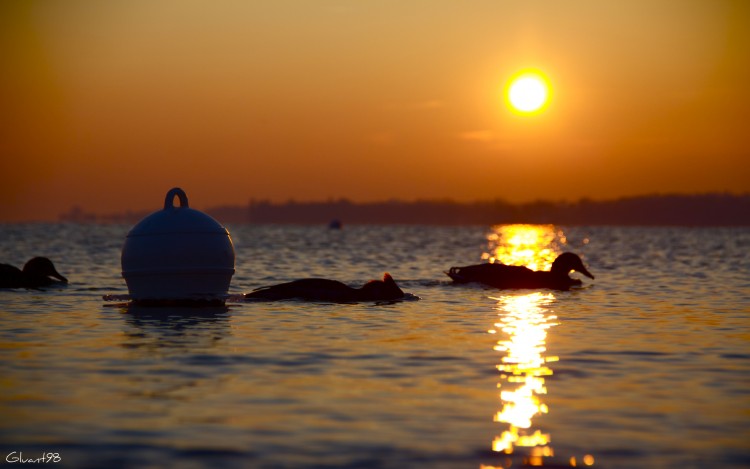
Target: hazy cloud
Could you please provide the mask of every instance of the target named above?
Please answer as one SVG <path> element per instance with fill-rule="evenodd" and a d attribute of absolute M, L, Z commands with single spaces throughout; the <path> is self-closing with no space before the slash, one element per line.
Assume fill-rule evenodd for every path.
<path fill-rule="evenodd" d="M 464 131 L 459 134 L 459 138 L 464 140 L 477 142 L 488 143 L 495 141 L 496 137 L 493 131 L 489 130 L 473 130 L 471 131 Z"/>
<path fill-rule="evenodd" d="M 365 140 L 371 144 L 378 146 L 391 146 L 395 142 L 396 136 L 394 132 L 388 131 L 380 131 L 369 134 L 365 136 Z"/>
<path fill-rule="evenodd" d="M 426 111 L 444 108 L 447 104 L 443 101 L 438 99 L 428 99 L 430 100 L 414 101 L 392 102 L 385 104 L 385 109 L 393 110 L 414 111 Z"/>

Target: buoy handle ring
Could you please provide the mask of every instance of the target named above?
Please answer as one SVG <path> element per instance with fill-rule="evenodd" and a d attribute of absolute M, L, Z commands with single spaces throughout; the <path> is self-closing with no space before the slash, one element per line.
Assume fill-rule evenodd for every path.
<path fill-rule="evenodd" d="M 180 188 L 172 188 L 166 195 L 164 207 L 165 210 L 174 208 L 174 197 L 177 196 L 180 202 L 180 207 L 185 208 L 189 207 L 188 203 L 188 199 L 185 191 Z"/>

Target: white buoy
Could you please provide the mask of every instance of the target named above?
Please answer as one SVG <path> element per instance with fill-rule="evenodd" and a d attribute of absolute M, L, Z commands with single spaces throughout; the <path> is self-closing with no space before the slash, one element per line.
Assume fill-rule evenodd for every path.
<path fill-rule="evenodd" d="M 181 188 L 173 188 L 167 193 L 163 209 L 146 217 L 133 227 L 127 235 L 121 256 L 122 274 L 127 284 L 131 300 L 143 302 L 164 302 L 187 301 L 221 303 L 226 299 L 234 268 L 235 253 L 229 232 L 213 218 L 202 212 L 189 208 L 187 195 Z M 179 198 L 180 206 L 174 206 L 174 197 Z"/>

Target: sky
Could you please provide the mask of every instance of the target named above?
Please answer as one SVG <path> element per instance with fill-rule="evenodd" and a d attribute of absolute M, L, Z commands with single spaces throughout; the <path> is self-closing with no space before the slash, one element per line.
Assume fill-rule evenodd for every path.
<path fill-rule="evenodd" d="M 4 0 L 0 8 L 0 221 L 53 220 L 76 205 L 97 214 L 159 209 L 169 188 L 182 186 L 194 208 L 247 204 L 251 199 L 279 202 L 346 198 L 356 202 L 429 199 L 526 201 L 600 199 L 660 193 L 750 192 L 750 3 L 742 0 L 527 1 L 381 0 L 68 0 L 64 1 Z M 550 100 L 542 112 L 522 116 L 510 110 L 503 94 L 511 77 L 528 68 L 542 71 L 551 85 Z"/>

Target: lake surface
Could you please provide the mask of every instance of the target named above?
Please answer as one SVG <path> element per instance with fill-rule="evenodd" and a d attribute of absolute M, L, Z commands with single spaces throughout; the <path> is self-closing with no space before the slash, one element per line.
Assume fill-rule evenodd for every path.
<path fill-rule="evenodd" d="M 750 468 L 750 229 L 716 229 L 530 226 L 462 227 L 350 226 L 334 231 L 323 227 L 228 225 L 236 249 L 236 270 L 230 293 L 243 293 L 260 286 L 305 277 L 329 277 L 355 285 L 389 272 L 404 291 L 421 297 L 418 301 L 352 304 L 230 302 L 219 308 L 138 308 L 123 302 L 103 301 L 104 294 L 128 294 L 120 272 L 120 251 L 130 226 L 58 224 L 0 225 L 0 262 L 20 265 L 35 255 L 48 255 L 71 284 L 43 291 L 1 290 L 0 304 L 0 466 L 25 467 L 43 457 L 55 468 L 503 468 L 528 466 L 626 468 Z M 489 261 L 524 263 L 542 268 L 560 251 L 577 251 L 596 278 L 571 291 L 506 291 L 451 284 L 443 272 L 450 267 Z"/>

